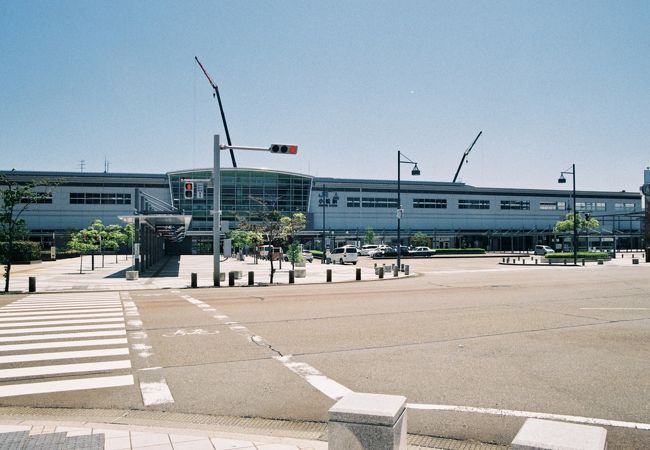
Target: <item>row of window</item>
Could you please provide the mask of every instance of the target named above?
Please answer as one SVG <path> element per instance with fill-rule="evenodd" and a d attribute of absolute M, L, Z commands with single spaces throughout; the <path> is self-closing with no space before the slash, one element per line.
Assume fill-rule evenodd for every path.
<path fill-rule="evenodd" d="M 131 204 L 131 193 L 93 193 L 83 192 L 81 193 L 70 193 L 69 200 L 70 204 Z"/>
<path fill-rule="evenodd" d="M 392 208 L 397 209 L 397 198 L 356 197 L 347 197 L 347 207 L 354 208 L 362 207 L 367 208 Z M 448 203 L 447 199 L 424 198 L 417 198 L 413 200 L 413 209 L 447 209 Z M 466 199 L 458 199 L 458 209 L 490 209 L 490 200 Z M 530 210 L 530 201 L 510 200 L 500 200 L 500 210 Z M 577 211 L 589 212 L 594 211 L 601 212 L 606 211 L 606 202 L 576 202 L 576 207 Z M 542 201 L 539 205 L 539 210 L 553 210 L 562 211 L 567 210 L 567 202 L 563 201 L 548 202 Z M 636 203 L 615 203 L 614 207 L 616 211 L 634 211 L 636 207 Z"/>

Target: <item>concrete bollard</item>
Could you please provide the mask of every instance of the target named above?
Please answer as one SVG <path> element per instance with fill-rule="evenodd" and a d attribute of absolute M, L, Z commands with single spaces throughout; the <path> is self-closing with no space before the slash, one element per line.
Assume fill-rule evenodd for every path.
<path fill-rule="evenodd" d="M 502 258 L 502 263 L 505 263 L 505 259 L 507 258 Z"/>
<path fill-rule="evenodd" d="M 396 277 L 398 277 L 399 273 L 399 268 L 395 266 L 394 267 L 393 272 L 393 276 Z"/>
<path fill-rule="evenodd" d="M 294 270 L 289 270 L 289 284 L 294 284 L 295 282 L 295 274 Z"/>
<path fill-rule="evenodd" d="M 400 271 L 403 272 L 404 272 L 404 268 L 405 266 L 404 264 L 400 264 Z"/>
<path fill-rule="evenodd" d="M 565 267 L 567 264 L 567 260 L 565 259 L 563 260 Z"/>
<path fill-rule="evenodd" d="M 28 281 L 29 285 L 28 290 L 30 293 L 36 292 L 36 277 L 29 277 Z"/>
<path fill-rule="evenodd" d="M 228 285 L 230 286 L 234 286 L 235 284 L 235 273 L 234 271 L 230 271 L 228 274 Z"/>
<path fill-rule="evenodd" d="M 405 275 L 409 275 L 410 271 L 410 265 L 405 265 L 405 271 L 404 269 Z"/>
<path fill-rule="evenodd" d="M 585 260 L 583 257 L 582 262 L 582 266 L 585 266 Z"/>
<path fill-rule="evenodd" d="M 407 427 L 406 398 L 402 396 L 360 393 L 351 393 L 340 399 L 329 411 L 328 434 L 328 450 L 407 450 Z"/>
<path fill-rule="evenodd" d="M 191 288 L 197 288 L 197 273 L 191 273 Z"/>
<path fill-rule="evenodd" d="M 331 282 L 332 280 L 332 269 L 327 269 L 326 272 L 326 282 Z"/>
<path fill-rule="evenodd" d="M 253 286 L 254 284 L 254 271 L 249 271 L 248 274 L 248 284 L 249 286 Z"/>
<path fill-rule="evenodd" d="M 538 265 L 538 261 L 539 262 L 536 258 L 535 260 L 535 265 Z"/>
<path fill-rule="evenodd" d="M 361 279 L 361 268 L 356 268 L 356 281 L 360 281 Z"/>
<path fill-rule="evenodd" d="M 526 264 L 526 260 L 524 260 L 526 259 L 522 260 L 524 266 Z"/>
<path fill-rule="evenodd" d="M 384 268 L 383 266 L 378 268 L 378 275 L 380 279 L 383 279 L 384 277 Z"/>
<path fill-rule="evenodd" d="M 606 428 L 589 425 L 576 424 L 528 418 L 512 442 L 512 450 L 539 450 L 564 449 L 597 450 L 605 450 L 607 446 L 606 440 L 607 434 Z"/>

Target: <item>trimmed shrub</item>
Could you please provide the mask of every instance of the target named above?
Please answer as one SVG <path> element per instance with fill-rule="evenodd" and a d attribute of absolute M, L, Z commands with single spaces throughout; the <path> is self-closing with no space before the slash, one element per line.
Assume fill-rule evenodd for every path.
<path fill-rule="evenodd" d="M 13 244 L 13 250 L 11 259 L 13 263 L 28 262 L 42 259 L 41 258 L 41 248 L 40 243 L 28 241 L 15 241 Z M 0 260 L 5 264 L 8 260 L 8 248 L 9 246 L 7 242 L 0 242 Z"/>
<path fill-rule="evenodd" d="M 484 254 L 486 253 L 485 249 L 479 248 L 447 248 L 443 249 L 435 249 L 435 255 L 443 255 L 447 254 L 451 255 L 456 254 Z"/>
<path fill-rule="evenodd" d="M 588 260 L 595 259 L 608 259 L 610 255 L 606 252 L 577 252 L 577 259 L 584 259 Z M 573 252 L 557 252 L 555 253 L 550 253 L 544 256 L 548 259 L 573 259 Z"/>

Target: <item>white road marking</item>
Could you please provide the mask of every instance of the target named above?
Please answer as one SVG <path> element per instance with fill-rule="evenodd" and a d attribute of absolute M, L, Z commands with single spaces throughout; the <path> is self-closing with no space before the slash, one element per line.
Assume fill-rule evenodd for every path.
<path fill-rule="evenodd" d="M 0 342 L 12 342 L 33 341 L 57 339 L 71 339 L 89 337 L 95 337 L 118 336 L 126 335 L 126 329 L 122 329 L 120 330 L 111 330 L 91 332 L 69 333 L 64 333 L 44 334 L 36 335 L 18 336 L 0 337 Z"/>
<path fill-rule="evenodd" d="M 61 348 L 83 347 L 92 346 L 128 344 L 128 340 L 125 338 L 116 338 L 114 339 L 101 339 L 89 340 L 67 341 L 47 342 L 24 344 L 0 345 L 0 352 L 20 351 L 29 350 Z"/>
<path fill-rule="evenodd" d="M 281 362 L 284 366 L 302 378 L 322 393 L 332 399 L 336 400 L 353 392 L 353 391 L 322 374 L 318 370 L 306 363 L 300 362 L 295 362 L 291 360 L 291 355 L 274 357 L 277 361 Z"/>
<path fill-rule="evenodd" d="M 0 324 L 0 328 L 4 328 L 20 326 L 31 326 L 54 325 L 77 324 L 99 323 L 114 322 L 123 322 L 123 316 L 118 318 L 107 318 L 85 319 L 78 319 L 74 320 L 70 319 L 66 320 L 42 321 L 28 322 L 16 322 Z"/>
<path fill-rule="evenodd" d="M 174 400 L 167 384 L 163 378 L 160 382 L 140 382 L 140 388 L 142 393 L 143 401 L 146 406 L 156 405 L 170 403 L 174 403 Z"/>
<path fill-rule="evenodd" d="M 117 376 L 86 378 L 80 378 L 68 380 L 55 381 L 20 384 L 13 384 L 0 386 L 0 397 L 7 397 L 31 394 L 71 391 L 134 385 L 134 380 L 132 375 L 126 375 L 124 376 Z"/>
<path fill-rule="evenodd" d="M 13 306 L 14 304 L 2 307 L 1 311 L 5 312 L 32 311 L 48 309 L 49 310 L 72 309 L 80 309 L 94 307 L 117 308 L 121 308 L 121 305 L 119 301 L 110 301 L 112 302 L 90 303 L 69 304 L 65 303 L 50 305 L 45 305 L 37 304 L 31 305 Z"/>
<path fill-rule="evenodd" d="M 0 356 L 0 364 L 35 361 L 56 360 L 64 359 L 87 358 L 108 356 L 127 355 L 129 354 L 129 348 L 118 348 L 116 349 L 109 349 L 89 350 L 79 351 L 59 352 L 41 353 L 17 355 Z"/>
<path fill-rule="evenodd" d="M 10 317 L 6 318 L 0 317 L 0 322 L 9 322 L 14 321 L 15 323 L 19 323 L 15 321 L 28 320 L 41 320 L 54 319 L 93 318 L 116 317 L 123 317 L 123 312 L 119 312 L 82 314 L 54 315 L 56 316 L 48 315 L 32 315 L 24 317 Z"/>
<path fill-rule="evenodd" d="M 73 309 L 51 310 L 48 307 L 47 312 L 48 316 L 57 316 L 67 314 L 97 313 L 121 312 L 123 308 L 107 308 L 87 309 L 83 308 L 77 309 Z M 14 312 L 7 312 L 0 310 L 0 317 L 13 317 L 32 316 L 35 314 L 43 314 L 46 312 L 40 308 L 29 312 L 28 311 Z"/>
<path fill-rule="evenodd" d="M 417 410 L 428 410 L 477 413 L 504 416 L 535 418 L 578 423 L 635 429 L 644 430 L 650 430 L 650 424 L 610 420 L 567 415 L 562 415 L 546 413 L 511 410 L 503 409 L 483 408 L 464 406 L 445 405 L 419 404 L 407 403 L 407 408 Z"/>
<path fill-rule="evenodd" d="M 40 332 L 61 331 L 93 330 L 110 329 L 125 329 L 125 323 L 115 323 L 113 324 L 102 324 L 90 325 L 68 326 L 46 327 L 21 328 L 2 330 L 0 330 L 0 335 L 15 334 L 23 334 Z"/>
<path fill-rule="evenodd" d="M 57 365 L 7 369 L 0 370 L 0 378 L 10 378 L 49 375 L 53 374 L 76 373 L 100 371 L 123 369 L 127 369 L 131 368 L 131 364 L 130 360 L 121 360 L 117 361 L 111 361 L 88 363 Z"/>

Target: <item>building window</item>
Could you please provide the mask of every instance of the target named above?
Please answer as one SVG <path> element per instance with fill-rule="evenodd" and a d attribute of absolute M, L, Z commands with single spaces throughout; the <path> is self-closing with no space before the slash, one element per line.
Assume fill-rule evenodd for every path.
<path fill-rule="evenodd" d="M 69 200 L 70 204 L 131 204 L 131 193 L 70 193 Z"/>
<path fill-rule="evenodd" d="M 577 211 L 605 211 L 606 207 L 604 202 L 576 202 L 576 207 Z"/>
<path fill-rule="evenodd" d="M 361 202 L 360 197 L 347 197 L 347 207 L 353 208 L 357 208 L 361 206 Z"/>
<path fill-rule="evenodd" d="M 362 206 L 365 208 L 392 208 L 397 209 L 398 207 L 396 198 L 386 198 L 366 197 L 362 197 Z"/>
<path fill-rule="evenodd" d="M 458 209 L 490 209 L 490 200 L 466 200 L 460 199 L 462 200 L 458 200 Z"/>
<path fill-rule="evenodd" d="M 52 203 L 53 195 L 51 192 L 37 192 L 35 197 L 25 197 L 21 198 L 20 203 L 26 204 L 24 203 L 50 204 Z"/>
<path fill-rule="evenodd" d="M 501 200 L 500 210 L 530 210 L 530 201 L 525 201 L 505 200 Z"/>
<path fill-rule="evenodd" d="M 636 204 L 634 203 L 615 203 L 615 210 L 620 211 L 635 211 L 636 209 Z"/>
<path fill-rule="evenodd" d="M 447 199 L 431 199 L 425 198 L 423 199 L 413 199 L 413 208 L 439 209 L 447 209 Z"/>
<path fill-rule="evenodd" d="M 566 210 L 566 202 L 562 201 L 557 201 L 559 202 L 540 202 L 540 210 Z"/>

